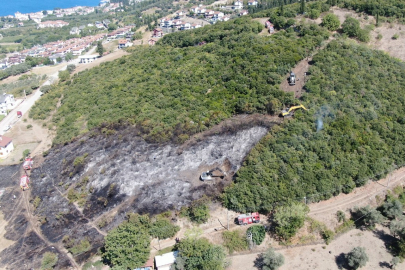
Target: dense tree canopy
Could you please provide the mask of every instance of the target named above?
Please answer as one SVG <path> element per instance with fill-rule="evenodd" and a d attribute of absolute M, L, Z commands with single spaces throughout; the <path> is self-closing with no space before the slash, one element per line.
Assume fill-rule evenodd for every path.
<path fill-rule="evenodd" d="M 327 30 L 314 24 L 297 26 L 296 31 L 282 32 L 267 37 L 256 35 L 262 26 L 248 18 L 238 19 L 198 29 L 168 35 L 163 38 L 160 46 L 138 48 L 130 55 L 111 62 L 104 63 L 97 67 L 74 76 L 71 85 L 64 85 L 62 104 L 53 118 L 58 130 L 55 142 L 59 143 L 67 141 L 87 130 L 100 126 L 103 122 L 129 121 L 136 124 L 149 141 L 161 142 L 176 138 L 178 142 L 187 139 L 189 135 L 203 130 L 236 113 L 253 112 L 267 112 L 270 101 L 279 101 L 273 104 L 293 104 L 293 96 L 280 91 L 278 85 L 284 76 L 294 65 L 322 43 L 329 35 Z M 49 102 L 55 107 L 57 102 L 53 99 L 41 99 L 33 108 L 32 117 L 39 118 L 48 115 L 42 108 L 49 108 Z M 193 46 L 202 41 L 209 42 L 201 46 Z"/>
<path fill-rule="evenodd" d="M 179 256 L 176 260 L 176 262 L 173 268 L 176 270 L 221 270 L 225 269 L 225 257 L 226 255 L 222 247 L 211 244 L 206 238 L 194 239 L 190 238 L 186 238 L 182 240 L 176 246 L 179 252 Z"/>
<path fill-rule="evenodd" d="M 332 41 L 326 48 L 313 57 L 309 80 L 305 86 L 307 91 L 302 100 L 310 111 L 297 111 L 294 118 L 288 121 L 282 126 L 273 128 L 267 136 L 251 151 L 237 175 L 235 183 L 226 189 L 223 199 L 227 207 L 240 211 L 270 211 L 277 202 L 283 202 L 288 199 L 311 202 L 329 198 L 342 192 L 350 192 L 354 187 L 363 185 L 369 179 L 381 179 L 392 169 L 405 164 L 405 109 L 405 64 L 379 51 L 375 51 L 365 47 L 341 41 Z"/>

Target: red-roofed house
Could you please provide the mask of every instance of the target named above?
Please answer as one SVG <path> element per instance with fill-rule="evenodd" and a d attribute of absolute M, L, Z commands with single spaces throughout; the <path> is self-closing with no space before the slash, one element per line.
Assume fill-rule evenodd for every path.
<path fill-rule="evenodd" d="M 12 143 L 12 138 L 7 137 L 3 136 L 0 136 L 0 159 L 4 159 L 8 157 L 8 155 L 14 150 L 13 141 Z"/>
<path fill-rule="evenodd" d="M 155 45 L 156 41 L 155 39 L 149 39 L 148 42 L 149 45 Z"/>

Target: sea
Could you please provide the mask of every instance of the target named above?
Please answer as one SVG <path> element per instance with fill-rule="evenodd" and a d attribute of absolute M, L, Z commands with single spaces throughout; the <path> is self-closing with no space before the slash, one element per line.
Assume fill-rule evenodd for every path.
<path fill-rule="evenodd" d="M 14 15 L 17 11 L 21 13 L 25 13 L 36 12 L 46 10 L 52 10 L 55 8 L 68 8 L 78 6 L 98 6 L 101 0 L 0 0 L 0 16 Z"/>

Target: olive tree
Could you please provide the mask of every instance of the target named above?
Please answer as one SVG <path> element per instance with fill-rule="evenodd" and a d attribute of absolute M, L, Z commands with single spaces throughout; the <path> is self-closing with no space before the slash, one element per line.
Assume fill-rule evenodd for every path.
<path fill-rule="evenodd" d="M 273 248 L 269 248 L 266 252 L 267 253 L 262 254 L 262 270 L 275 270 L 282 266 L 284 263 L 284 256 L 281 254 L 276 253 Z"/>
<path fill-rule="evenodd" d="M 357 269 L 362 267 L 365 266 L 369 259 L 365 251 L 365 248 L 361 247 L 354 247 L 346 256 L 346 260 L 347 258 L 348 265 L 354 269 Z"/>

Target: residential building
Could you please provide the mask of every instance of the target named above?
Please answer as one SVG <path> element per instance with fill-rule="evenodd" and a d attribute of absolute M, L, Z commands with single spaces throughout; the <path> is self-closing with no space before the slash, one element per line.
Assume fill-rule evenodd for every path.
<path fill-rule="evenodd" d="M 176 259 L 178 256 L 178 251 L 173 251 L 175 252 L 166 253 L 162 255 L 158 256 L 155 257 L 155 262 L 156 270 L 170 270 L 172 265 L 175 263 Z"/>
<path fill-rule="evenodd" d="M 15 107 L 16 103 L 16 102 L 13 95 L 8 94 L 4 93 L 4 94 L 0 96 L 0 114 L 3 115 L 7 115 L 8 110 L 11 110 Z"/>
<path fill-rule="evenodd" d="M 239 16 L 243 16 L 248 14 L 248 10 L 242 10 L 239 12 Z"/>
<path fill-rule="evenodd" d="M 13 146 L 12 138 L 7 137 L 3 136 L 0 135 L 0 159 L 4 159 L 7 158 L 14 149 L 14 144 Z"/>
<path fill-rule="evenodd" d="M 58 28 L 69 25 L 69 24 L 70 23 L 59 20 L 55 20 L 57 21 L 48 21 L 42 22 L 38 24 L 38 28 L 48 28 L 46 27 L 54 28 Z"/>
<path fill-rule="evenodd" d="M 248 2 L 248 6 L 252 6 L 256 7 L 258 5 L 258 1 L 254 0 L 249 0 Z"/>
<path fill-rule="evenodd" d="M 82 55 L 84 56 L 79 56 L 80 62 L 78 63 L 90 63 L 96 60 L 99 56 L 100 55 Z"/>
<path fill-rule="evenodd" d="M 233 10 L 234 9 L 243 9 L 243 1 L 237 0 L 234 2 Z"/>
<path fill-rule="evenodd" d="M 80 31 L 78 27 L 73 27 L 70 31 L 70 35 L 79 35 L 81 31 Z"/>
<path fill-rule="evenodd" d="M 163 36 L 163 30 L 160 28 L 155 28 L 153 31 L 152 37 L 159 38 Z"/>
<path fill-rule="evenodd" d="M 62 50 L 58 50 L 56 54 L 50 56 L 49 59 L 55 64 L 65 61 L 65 55 L 60 51 Z"/>
<path fill-rule="evenodd" d="M 118 48 L 120 49 L 128 47 L 132 45 L 133 44 L 128 41 L 129 40 L 124 39 L 120 39 L 118 43 Z"/>

